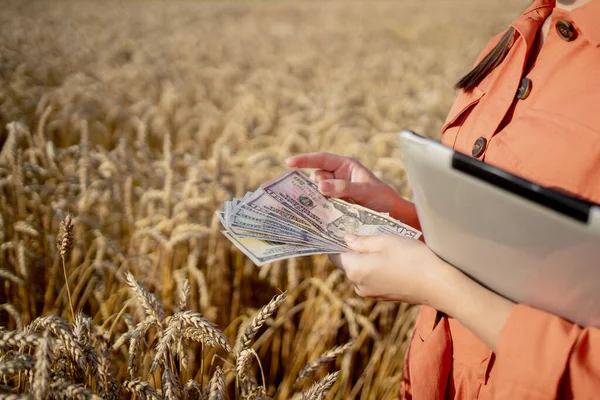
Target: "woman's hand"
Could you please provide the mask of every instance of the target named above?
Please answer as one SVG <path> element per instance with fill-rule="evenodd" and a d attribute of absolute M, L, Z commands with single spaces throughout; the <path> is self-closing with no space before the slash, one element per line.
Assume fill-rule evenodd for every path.
<path fill-rule="evenodd" d="M 332 261 L 345 272 L 348 278 L 353 282 L 356 293 L 360 296 L 389 301 L 400 301 L 412 304 L 425 304 L 439 309 L 447 289 L 448 276 L 452 274 L 454 268 L 435 255 L 423 242 L 410 238 L 392 235 L 362 236 L 348 235 L 346 240 L 351 251 L 331 257 Z"/>
<path fill-rule="evenodd" d="M 492 349 L 496 350 L 501 330 L 505 325 L 514 303 L 481 286 L 458 270 L 435 255 L 423 242 L 409 238 L 391 235 L 363 236 L 349 235 L 346 240 L 351 251 L 331 257 L 332 261 L 342 270 L 353 283 L 358 295 L 380 300 L 399 301 L 420 305 L 427 305 L 457 319 Z"/>
<path fill-rule="evenodd" d="M 347 157 L 323 152 L 302 154 L 290 157 L 286 160 L 289 167 L 302 168 L 313 168 L 317 169 L 311 174 L 311 179 L 318 183 L 320 192 L 325 196 L 345 199 L 375 211 L 386 212 L 395 218 L 415 228 L 420 229 L 415 209 L 412 203 L 402 199 L 390 186 L 382 182 L 368 169 L 355 159 Z"/>

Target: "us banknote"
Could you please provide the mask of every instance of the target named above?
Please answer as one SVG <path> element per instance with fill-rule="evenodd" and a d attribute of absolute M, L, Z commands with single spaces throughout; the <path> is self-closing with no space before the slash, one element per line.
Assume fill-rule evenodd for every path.
<path fill-rule="evenodd" d="M 349 251 L 344 239 L 347 234 L 368 235 L 390 234 L 419 239 L 421 232 L 392 218 L 386 213 L 380 213 L 345 201 L 324 196 L 318 190 L 317 184 L 298 171 L 294 170 L 264 184 L 254 192 L 249 192 L 241 199 L 235 198 L 224 203 L 224 209 L 216 214 L 225 229 L 221 232 L 258 266 L 271 262 L 288 258 L 317 254 L 333 254 Z"/>

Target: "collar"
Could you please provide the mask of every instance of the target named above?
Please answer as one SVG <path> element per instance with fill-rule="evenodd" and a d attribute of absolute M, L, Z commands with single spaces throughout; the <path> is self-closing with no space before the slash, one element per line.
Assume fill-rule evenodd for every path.
<path fill-rule="evenodd" d="M 536 0 L 511 24 L 519 33 L 522 36 L 529 47 L 534 43 L 537 32 L 546 19 L 552 12 L 556 5 L 556 0 Z M 595 46 L 600 47 L 600 15 L 600 0 L 592 0 L 568 13 L 577 29 L 581 31 L 589 42 Z"/>

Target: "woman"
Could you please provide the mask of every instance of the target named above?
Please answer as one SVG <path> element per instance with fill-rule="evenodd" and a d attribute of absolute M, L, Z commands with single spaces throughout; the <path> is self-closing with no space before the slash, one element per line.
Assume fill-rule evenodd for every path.
<path fill-rule="evenodd" d="M 460 398 L 551 399 L 589 398 L 600 395 L 600 329 L 579 327 L 555 316 L 505 299 L 482 287 L 434 255 L 423 242 L 399 237 L 382 236 L 362 237 L 350 236 L 346 238 L 351 251 L 334 260 L 354 284 L 357 294 L 368 297 L 422 305 L 405 364 L 400 397 L 420 399 Z M 600 93 L 600 0 L 536 0 L 507 30 L 491 40 L 471 71 L 456 86 L 461 89 L 442 129 L 442 143 L 464 153 L 544 185 L 561 189 L 600 203 Z M 317 169 L 313 175 L 322 193 L 329 196 L 345 198 L 378 211 L 386 212 L 408 224 L 419 227 L 414 207 L 355 160 L 325 153 L 312 153 L 292 157 L 287 162 L 292 167 Z"/>

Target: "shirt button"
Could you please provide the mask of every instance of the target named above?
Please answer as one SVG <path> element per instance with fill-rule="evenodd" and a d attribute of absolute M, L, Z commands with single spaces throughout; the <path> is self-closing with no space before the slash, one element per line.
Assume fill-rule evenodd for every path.
<path fill-rule="evenodd" d="M 484 152 L 486 147 L 487 141 L 487 139 L 483 137 L 479 137 L 475 142 L 473 147 L 472 150 L 472 155 L 477 158 L 481 156 Z"/>
<path fill-rule="evenodd" d="M 576 39 L 577 33 L 572 23 L 566 20 L 562 19 L 563 20 L 558 21 L 556 25 L 556 29 L 559 36 L 563 40 L 568 42 L 572 41 Z"/>
<path fill-rule="evenodd" d="M 531 91 L 532 87 L 532 83 L 531 79 L 527 78 L 523 78 L 518 89 L 517 94 L 517 98 L 522 100 L 526 99 L 529 95 Z"/>

